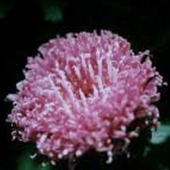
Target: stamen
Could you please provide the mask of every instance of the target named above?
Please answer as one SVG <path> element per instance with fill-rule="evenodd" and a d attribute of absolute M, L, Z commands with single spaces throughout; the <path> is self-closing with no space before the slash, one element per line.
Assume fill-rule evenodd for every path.
<path fill-rule="evenodd" d="M 97 76 L 97 81 L 100 93 L 101 92 L 102 94 L 103 90 L 103 85 L 102 80 L 100 76 Z"/>
<path fill-rule="evenodd" d="M 92 66 L 90 62 L 88 62 L 88 65 L 90 76 L 93 80 L 94 78 L 94 71 Z"/>
<path fill-rule="evenodd" d="M 87 68 L 84 56 L 82 53 L 80 56 L 81 57 L 82 65 L 85 71 L 86 67 Z"/>
<path fill-rule="evenodd" d="M 81 79 L 81 75 L 80 71 L 78 67 L 74 65 L 73 68 L 77 77 L 80 79 Z"/>
<path fill-rule="evenodd" d="M 87 113 L 89 109 L 88 110 L 88 106 L 86 98 L 84 94 L 80 88 L 79 91 L 80 97 L 83 102 L 84 108 Z"/>
<path fill-rule="evenodd" d="M 113 79 L 112 72 L 113 72 L 112 69 L 112 65 L 111 60 L 109 55 L 106 60 L 107 64 L 107 68 L 110 81 Z"/>
<path fill-rule="evenodd" d="M 103 58 L 99 58 L 101 59 L 97 60 L 98 70 L 98 74 L 101 78 L 102 76 L 102 64 Z"/>

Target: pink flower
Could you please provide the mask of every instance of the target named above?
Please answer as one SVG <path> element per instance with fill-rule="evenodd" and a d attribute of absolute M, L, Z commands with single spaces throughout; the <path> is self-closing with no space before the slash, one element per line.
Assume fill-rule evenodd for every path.
<path fill-rule="evenodd" d="M 104 151 L 111 155 L 115 148 L 112 139 L 121 139 L 129 142 L 131 138 L 137 135 L 139 131 L 128 131 L 127 128 L 136 120 L 142 118 L 146 118 L 145 125 L 152 126 L 156 122 L 159 115 L 158 109 L 153 103 L 159 99 L 160 95 L 157 90 L 157 87 L 162 85 L 162 78 L 153 66 L 149 56 L 149 52 L 147 51 L 134 54 L 130 47 L 130 43 L 121 37 L 108 31 L 101 31 L 101 34 L 84 32 L 77 34 L 69 34 L 64 38 L 56 38 L 43 45 L 39 48 L 39 52 L 35 58 L 28 58 L 28 63 L 26 66 L 25 79 L 17 84 L 18 93 L 8 95 L 8 99 L 12 101 L 14 106 L 11 114 L 9 114 L 8 121 L 12 123 L 16 128 L 12 133 L 13 137 L 17 137 L 24 142 L 31 141 L 35 142 L 40 154 L 46 155 L 52 159 L 58 159 L 72 155 L 79 156 L 88 150 L 92 148 L 98 151 Z M 152 121 L 149 123 L 150 117 Z"/>

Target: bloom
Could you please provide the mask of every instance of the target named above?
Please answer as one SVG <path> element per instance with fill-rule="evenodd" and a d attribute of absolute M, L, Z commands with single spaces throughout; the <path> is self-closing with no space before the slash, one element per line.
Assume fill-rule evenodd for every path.
<path fill-rule="evenodd" d="M 76 34 L 69 34 L 64 38 L 58 37 L 49 41 L 49 42 L 39 47 L 39 52 L 35 58 L 30 57 L 26 66 L 25 75 L 25 79 L 17 84 L 18 93 L 8 95 L 8 99 L 12 101 L 14 107 L 8 117 L 8 121 L 16 127 L 12 133 L 13 137 L 17 137 L 24 142 L 31 141 L 35 142 L 40 154 L 46 155 L 52 159 L 60 159 L 72 155 L 79 156 L 88 150 L 92 148 L 98 151 L 106 151 L 108 155 L 112 155 L 112 151 L 116 149 L 112 140 L 115 139 L 130 141 L 133 136 L 137 135 L 138 131 L 128 130 L 128 127 L 137 119 L 145 118 L 145 126 L 152 127 L 159 117 L 159 112 L 154 102 L 159 100 L 160 96 L 157 87 L 162 85 L 162 78 L 153 66 L 149 56 L 149 52 L 147 51 L 134 54 L 130 47 L 130 42 L 121 37 L 108 31 L 101 31 L 101 34 L 83 32 Z"/>

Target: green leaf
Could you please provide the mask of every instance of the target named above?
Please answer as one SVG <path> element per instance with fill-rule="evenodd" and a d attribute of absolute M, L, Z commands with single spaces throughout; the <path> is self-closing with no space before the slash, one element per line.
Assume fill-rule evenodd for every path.
<path fill-rule="evenodd" d="M 31 154 L 30 150 L 28 150 L 24 152 L 21 156 L 19 160 L 18 170 L 50 170 L 51 168 L 52 167 L 48 164 L 45 166 L 41 166 L 43 165 L 39 162 L 36 163 L 36 158 L 32 159 L 30 157 L 30 152 Z"/>
<path fill-rule="evenodd" d="M 170 137 L 170 124 L 162 124 L 158 129 L 155 133 L 154 131 L 151 141 L 151 144 L 160 144 L 164 142 L 164 140 L 165 142 L 167 138 Z"/>
<path fill-rule="evenodd" d="M 19 165 L 18 170 L 34 170 L 35 169 L 31 160 L 28 154 L 23 154 L 20 159 L 19 161 Z"/>

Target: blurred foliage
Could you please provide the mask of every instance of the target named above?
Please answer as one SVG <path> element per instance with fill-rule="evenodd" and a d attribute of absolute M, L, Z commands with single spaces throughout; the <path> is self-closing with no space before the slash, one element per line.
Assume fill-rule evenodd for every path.
<path fill-rule="evenodd" d="M 1 19 L 5 18 L 8 14 L 13 5 L 13 1 L 12 0 L 10 1 L 0 1 L 0 19 Z"/>
<path fill-rule="evenodd" d="M 63 10 L 65 6 L 65 2 L 62 0 L 38 0 L 39 5 L 39 9 L 40 7 L 44 15 L 44 17 L 43 15 L 45 21 L 48 21 L 54 23 L 61 21 L 62 21 L 63 17 Z M 0 19 L 3 18 L 5 18 L 13 7 L 14 7 L 14 3 L 12 2 L 15 0 L 2 1 L 0 0 Z"/>
<path fill-rule="evenodd" d="M 25 150 L 21 156 L 18 163 L 19 163 L 18 165 L 18 169 L 16 170 L 50 170 L 50 167 L 47 163 L 47 165 L 43 163 L 44 162 L 37 164 L 39 163 L 34 162 L 37 160 L 35 159 L 31 159 L 30 157 L 31 149 L 29 150 Z"/>
<path fill-rule="evenodd" d="M 170 170 L 170 160 L 169 156 L 170 150 L 170 123 L 168 124 L 162 124 L 158 130 L 159 131 L 154 132 L 151 140 L 149 145 L 147 146 L 146 146 L 143 157 L 143 164 L 148 164 L 150 170 Z"/>
<path fill-rule="evenodd" d="M 52 0 L 48 1 L 46 0 L 43 0 L 39 1 L 39 2 L 42 8 L 42 10 L 44 14 L 44 19 L 47 21 L 53 22 L 53 23 L 61 21 L 63 18 L 63 11 L 64 5 L 65 5 L 63 1 L 59 0 Z"/>
<path fill-rule="evenodd" d="M 164 142 L 169 138 L 170 138 L 170 125 L 168 124 L 162 124 L 158 129 L 158 131 L 154 132 L 151 140 L 151 144 L 160 144 Z"/>

